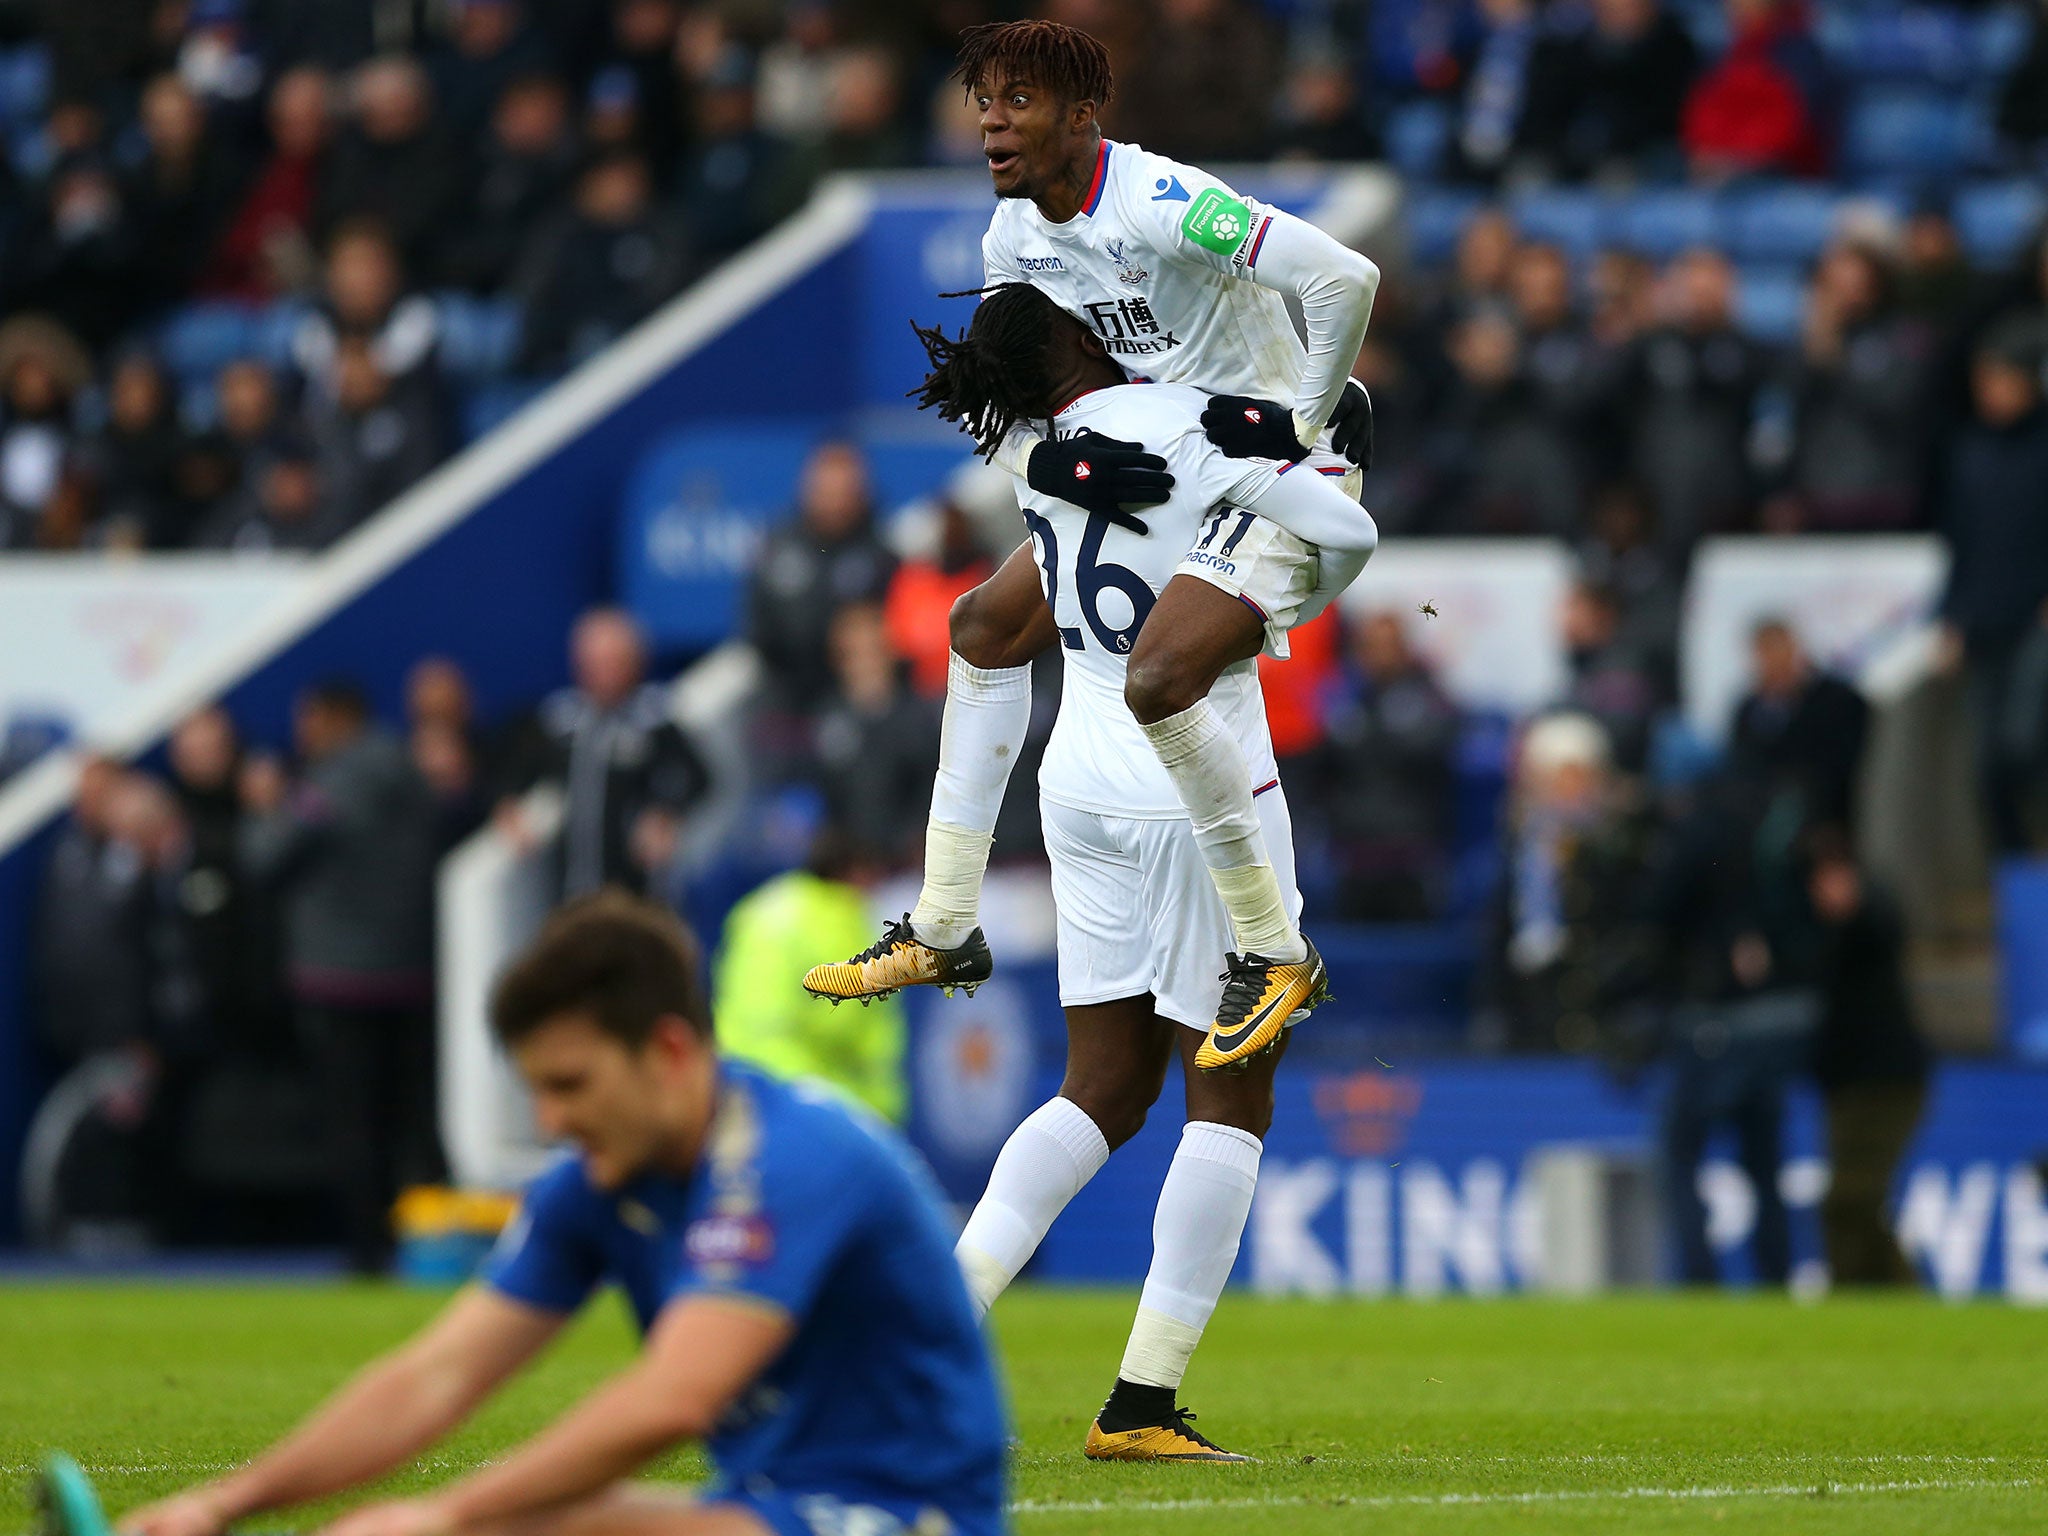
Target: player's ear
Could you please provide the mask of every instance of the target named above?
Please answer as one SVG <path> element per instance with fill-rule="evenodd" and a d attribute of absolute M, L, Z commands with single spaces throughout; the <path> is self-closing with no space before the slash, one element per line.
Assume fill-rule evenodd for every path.
<path fill-rule="evenodd" d="M 1100 336 L 1092 330 L 1077 324 L 1074 329 L 1081 352 L 1091 359 L 1108 357 L 1107 350 Z"/>
<path fill-rule="evenodd" d="M 1097 103 L 1090 99 L 1084 99 L 1071 103 L 1069 110 L 1070 131 L 1079 136 L 1084 136 L 1095 127 L 1097 118 Z"/>

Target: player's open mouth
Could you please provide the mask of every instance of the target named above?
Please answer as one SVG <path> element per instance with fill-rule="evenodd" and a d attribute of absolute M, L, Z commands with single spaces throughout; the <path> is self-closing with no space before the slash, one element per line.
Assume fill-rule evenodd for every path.
<path fill-rule="evenodd" d="M 1020 158 L 1019 152 L 1013 150 L 989 148 L 985 151 L 992 173 L 999 174 L 1015 167 Z"/>

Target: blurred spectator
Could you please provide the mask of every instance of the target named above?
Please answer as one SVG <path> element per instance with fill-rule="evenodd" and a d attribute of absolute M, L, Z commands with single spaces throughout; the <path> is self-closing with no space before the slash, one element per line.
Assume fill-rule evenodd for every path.
<path fill-rule="evenodd" d="M 1757 783 L 1795 790 L 1806 822 L 1854 826 L 1858 785 L 1870 711 L 1860 692 L 1837 677 L 1815 670 L 1789 621 L 1770 617 L 1752 630 L 1753 687 L 1735 711 L 1730 751 Z"/>
<path fill-rule="evenodd" d="M 1948 335 L 1972 307 L 1979 287 L 1967 259 L 1959 233 L 1948 213 L 1938 206 L 1923 206 L 1914 210 L 1906 221 L 1900 247 L 1900 262 L 1895 283 L 1899 312 L 1933 330 L 1939 338 Z"/>
<path fill-rule="evenodd" d="M 574 685 L 543 700 L 524 744 L 515 750 L 495 816 L 501 829 L 521 842 L 527 838 L 516 796 L 545 781 L 564 796 L 560 891 L 567 898 L 613 883 L 645 895 L 675 859 L 684 817 L 709 788 L 708 773 L 692 745 L 672 719 L 666 689 L 646 682 L 645 642 L 635 621 L 622 610 L 603 608 L 584 613 L 569 638 Z"/>
<path fill-rule="evenodd" d="M 127 195 L 139 241 L 148 258 L 139 266 L 153 303 L 171 302 L 187 294 L 212 250 L 241 183 L 241 168 L 233 163 L 230 151 L 210 132 L 202 103 L 178 76 L 166 73 L 150 81 L 140 96 L 139 116 L 145 147 L 144 157 L 129 177 Z"/>
<path fill-rule="evenodd" d="M 1950 551 L 1950 569 L 1939 611 L 1944 624 L 1942 662 L 1950 670 L 1961 668 L 1967 677 L 1987 824 L 1992 846 L 2000 855 L 2022 853 L 2030 846 L 2026 802 L 2037 790 L 2048 742 L 2043 702 L 2048 696 L 2048 411 L 2043 410 L 2041 372 L 2048 339 L 2036 317 L 2014 315 L 1993 328 L 1976 354 L 1972 375 L 1974 418 L 1957 434 L 1940 494 L 1940 523 Z"/>
<path fill-rule="evenodd" d="M 893 868 L 918 864 L 939 741 L 939 717 L 935 702 L 912 692 L 906 685 L 904 664 L 889 645 L 882 608 L 864 601 L 841 607 L 832 620 L 827 643 L 836 685 L 815 719 L 812 769 L 832 820 Z"/>
<path fill-rule="evenodd" d="M 203 708 L 176 726 L 167 747 L 172 789 L 178 798 L 189 837 L 190 852 L 180 889 L 190 928 L 195 965 L 210 1009 L 212 1041 L 225 1052 L 275 1054 L 281 1044 L 276 1032 L 282 1016 L 276 927 L 270 903 L 255 898 L 243 868 L 240 843 L 243 812 L 238 786 L 242 757 L 238 735 L 226 711 L 217 705 Z"/>
<path fill-rule="evenodd" d="M 1607 385 L 1608 359 L 1578 317 L 1570 262 L 1559 247 L 1532 241 L 1520 247 L 1510 271 L 1509 287 L 1514 317 L 1521 333 L 1523 371 L 1535 400 L 1560 438 L 1574 445 L 1578 461 L 1574 484 L 1584 487 L 1601 448 L 1599 415 Z"/>
<path fill-rule="evenodd" d="M 459 162 L 450 141 L 434 119 L 431 87 L 423 66 L 404 56 L 387 56 L 362 65 L 349 80 L 353 119 L 333 147 L 321 189 L 320 223 L 328 229 L 346 221 L 373 221 L 388 231 L 408 264 L 416 267 L 430 255 L 431 238 L 455 199 Z"/>
<path fill-rule="evenodd" d="M 1526 106 L 1518 137 L 1522 151 L 1551 174 L 1566 179 L 1656 176 L 1676 164 L 1680 111 L 1697 67 L 1696 49 L 1684 24 L 1656 0 L 1594 0 L 1586 25 L 1545 37 L 1536 45 L 1530 65 Z"/>
<path fill-rule="evenodd" d="M 1614 761 L 1625 773 L 1641 772 L 1647 758 L 1651 728 L 1670 695 L 1664 660 L 1649 642 L 1624 630 L 1620 599 L 1614 591 L 1582 579 L 1569 588 L 1561 609 L 1560 628 L 1570 674 L 1565 703 L 1599 722 L 1613 748 Z"/>
<path fill-rule="evenodd" d="M 611 9 L 610 57 L 606 71 L 629 79 L 636 114 L 633 143 L 650 167 L 654 178 L 666 184 L 673 174 L 688 120 L 681 76 L 674 58 L 682 8 L 677 0 L 614 0 Z"/>
<path fill-rule="evenodd" d="M 1729 33 L 1728 51 L 1699 78 L 1683 102 L 1682 138 L 1695 178 L 1716 183 L 1751 174 L 1819 175 L 1825 172 L 1831 151 L 1833 92 L 1828 64 L 1811 35 L 1804 0 L 1725 0 Z"/>
<path fill-rule="evenodd" d="M 1255 659 L 1277 766 L 1289 783 L 1315 774 L 1327 736 L 1327 716 L 1332 695 L 1338 691 L 1343 637 L 1339 612 L 1333 604 L 1317 617 L 1289 631 L 1289 656 L 1284 663 L 1264 654 Z"/>
<path fill-rule="evenodd" d="M 446 233 L 440 266 L 449 281 L 477 292 L 494 292 L 506 286 L 515 269 L 519 252 L 529 233 L 552 217 L 573 180 L 577 156 L 566 90 L 560 81 L 540 73 L 515 77 L 497 99 L 466 196 L 462 216 Z"/>
<path fill-rule="evenodd" d="M 432 794 L 436 811 L 436 848 L 444 854 L 477 830 L 486 819 L 485 784 L 487 777 L 476 732 L 473 697 L 467 676 L 453 660 L 431 655 L 417 662 L 406 676 L 405 699 L 408 740 L 414 766 Z"/>
<path fill-rule="evenodd" d="M 100 158 L 83 154 L 58 160 L 40 190 L 39 200 L 26 210 L 25 227 L 9 240 L 5 253 L 9 300 L 18 310 L 44 310 L 60 324 L 96 348 L 112 342 L 131 321 L 148 290 L 141 279 L 145 253 L 138 224 L 114 172 Z"/>
<path fill-rule="evenodd" d="M 1580 576 L 1591 586 L 1613 593 L 1621 615 L 1620 636 L 1624 641 L 1657 658 L 1660 667 L 1674 671 L 1682 600 L 1675 564 L 1657 542 L 1647 500 L 1639 485 L 1623 479 L 1603 487 L 1595 496 L 1587 536 L 1576 548 Z"/>
<path fill-rule="evenodd" d="M 313 287 L 318 266 L 314 251 L 315 217 L 320 204 L 321 182 L 333 133 L 332 85 L 328 76 L 316 67 L 300 67 L 282 74 L 271 89 L 267 111 L 268 153 L 226 224 L 199 282 L 204 291 L 255 302 Z"/>
<path fill-rule="evenodd" d="M 434 821 L 432 800 L 400 740 L 372 721 L 366 699 L 352 683 L 330 682 L 307 688 L 294 704 L 294 733 L 304 775 L 295 785 L 273 759 L 252 759 L 241 770 L 240 790 L 249 818 L 243 829 L 243 853 L 251 875 L 282 897 L 287 977 L 301 1034 L 311 1052 L 329 1117 L 330 1157 L 342 1206 L 349 1263 L 360 1273 L 379 1273 L 390 1261 L 389 1207 L 400 1188 L 444 1178 L 436 1127 L 432 1004 Z"/>
<path fill-rule="evenodd" d="M 258 469 L 272 458 L 290 434 L 282 425 L 276 378 L 267 365 L 253 359 L 240 359 L 224 366 L 215 380 L 217 423 L 212 430 L 185 439 L 175 467 L 175 487 L 178 504 L 176 522 L 187 530 L 181 537 L 181 543 L 196 543 L 210 537 L 216 515 L 230 496 L 255 485 Z"/>
<path fill-rule="evenodd" d="M 841 50 L 832 6 L 817 0 L 792 5 L 781 32 L 761 50 L 758 74 L 760 123 L 770 133 L 784 139 L 810 138 L 822 133 L 826 127 L 832 74 Z"/>
<path fill-rule="evenodd" d="M 1356 73 L 1338 60 L 1309 58 L 1295 68 L 1280 92 L 1282 120 L 1274 140 L 1274 154 L 1278 160 L 1324 164 L 1366 161 L 1379 158 L 1380 145 L 1359 99 Z"/>
<path fill-rule="evenodd" d="M 907 163 L 917 145 L 902 118 L 899 72 L 895 61 L 883 50 L 864 46 L 837 52 L 829 74 L 828 110 L 824 132 L 794 141 L 778 160 L 776 183 L 768 194 L 770 212 L 779 219 L 797 211 L 818 181 L 831 173 L 882 169 Z"/>
<path fill-rule="evenodd" d="M 1382 284 L 1381 309 L 1396 340 L 1368 334 L 1350 372 L 1369 392 L 1373 404 L 1375 449 L 1371 499 L 1373 517 L 1384 534 L 1395 537 L 1420 531 L 1433 497 L 1432 468 L 1429 456 L 1428 383 L 1425 370 L 1409 359 L 1400 345 L 1391 296 Z"/>
<path fill-rule="evenodd" d="M 1020 530 L 1008 474 L 972 459 L 954 472 L 934 499 L 928 548 L 905 558 L 888 585 L 885 607 L 889 645 L 909 666 L 912 685 L 921 694 L 937 697 L 945 692 L 950 664 L 949 614 L 955 601 L 995 572 L 996 563 L 985 535 L 988 529 Z"/>
<path fill-rule="evenodd" d="M 720 1052 L 786 1078 L 815 1080 L 830 1086 L 894 1124 L 903 1122 L 908 1108 L 904 1062 L 907 1034 L 902 1001 L 888 997 L 860 1011 L 823 1007 L 800 984 L 817 953 L 857 953 L 870 945 L 875 923 L 867 892 L 884 871 L 873 854 L 840 828 L 828 825 L 815 837 L 805 867 L 770 879 L 736 904 L 727 917 L 716 961 L 713 996 Z"/>
<path fill-rule="evenodd" d="M 524 360 L 527 368 L 553 369 L 580 363 L 612 343 L 677 291 L 685 273 L 684 233 L 671 214 L 654 202 L 647 164 L 639 155 L 622 151 L 597 159 L 578 179 L 573 209 L 537 234 L 524 255 L 514 282 L 525 316 Z"/>
<path fill-rule="evenodd" d="M 1527 533 L 1568 536 L 1577 528 L 1583 494 L 1577 444 L 1549 411 L 1524 367 L 1520 338 L 1512 321 L 1502 314 L 1482 310 L 1459 323 L 1449 335 L 1447 352 L 1455 371 L 1434 418 L 1430 453 L 1436 502 L 1427 520 L 1427 532 L 1470 535 Z"/>
<path fill-rule="evenodd" d="M 436 415 L 394 396 L 392 381 L 380 365 L 373 344 L 361 335 L 342 337 L 335 356 L 333 398 L 315 401 L 311 428 L 318 446 L 320 480 L 338 532 L 351 529 L 396 498 L 440 462 L 444 454 Z"/>
<path fill-rule="evenodd" d="M 1623 349 L 1656 324 L 1657 269 L 1647 258 L 1636 253 L 1611 248 L 1600 251 L 1594 258 L 1588 275 L 1589 329 L 1598 345 L 1611 351 Z"/>
<path fill-rule="evenodd" d="M 107 424 L 80 450 L 93 480 L 102 527 L 121 526 L 136 545 L 157 549 L 180 547 L 192 532 L 178 494 L 178 473 L 186 442 L 177 420 L 169 382 L 153 357 L 133 351 L 117 361 L 107 387 Z"/>
<path fill-rule="evenodd" d="M 105 1052 L 147 1050 L 151 1042 L 148 949 L 145 936 L 150 902 L 147 864 L 134 844 L 122 837 L 119 819 L 128 774 L 118 763 L 94 757 L 81 766 L 70 817 L 51 852 L 38 904 L 35 946 L 42 1040 L 62 1067 Z"/>
<path fill-rule="evenodd" d="M 1118 98 L 1112 109 L 1117 134 L 1160 154 L 1197 164 L 1261 157 L 1271 151 L 1273 102 L 1279 82 L 1280 54 L 1271 19 L 1260 7 L 1243 0 L 1161 0 L 1142 47 L 1118 60 Z"/>
<path fill-rule="evenodd" d="M 479 138 L 507 88 L 517 77 L 549 64 L 541 38 L 529 28 L 521 0 L 453 0 L 445 42 L 431 54 L 429 63 L 436 106 L 441 123 L 453 143 L 466 146 Z"/>
<path fill-rule="evenodd" d="M 1737 766 L 1702 786 L 1695 804 L 1680 820 L 1642 906 L 1662 936 L 1670 1014 L 1672 1070 L 1660 1128 L 1667 1208 L 1677 1242 L 1679 1279 L 1688 1284 L 1713 1283 L 1717 1271 L 1698 1183 L 1698 1168 L 1717 1127 L 1733 1129 L 1739 1166 L 1749 1178 L 1756 1204 L 1752 1253 L 1760 1282 L 1782 1287 L 1790 1272 L 1789 1224 L 1780 1184 L 1782 1111 L 1787 1084 L 1809 1055 L 1817 1011 L 1814 924 L 1799 863 L 1801 824 L 1796 816 L 1775 814 L 1774 796 Z"/>
<path fill-rule="evenodd" d="M 831 684 L 827 638 L 834 613 L 845 604 L 883 600 L 897 564 L 875 529 L 866 461 L 853 443 L 832 441 L 815 448 L 804 465 L 795 517 L 772 533 L 762 546 L 752 578 L 746 620 L 746 634 L 762 658 L 771 687 L 781 705 L 803 711 L 822 698 Z"/>
<path fill-rule="evenodd" d="M 743 50 L 728 47 L 695 92 L 695 132 L 683 162 L 679 184 L 680 202 L 690 218 L 694 246 L 706 260 L 715 260 L 734 253 L 764 233 L 773 221 L 767 192 L 779 180 L 783 143 L 759 126 L 750 61 Z M 975 163 L 984 164 L 977 126 L 973 143 Z M 958 87 L 949 81 L 944 94 L 957 101 Z"/>
<path fill-rule="evenodd" d="M 2026 53 L 2003 83 L 1996 111 L 1996 127 L 2006 139 L 2038 150 L 2048 138 L 2048 16 L 2037 3 L 2032 9 L 2030 43 Z"/>
<path fill-rule="evenodd" d="M 1650 496 L 1657 538 L 1669 555 L 1682 563 L 1700 536 L 1746 527 L 1753 498 L 1747 446 L 1763 367 L 1757 351 L 1734 325 L 1734 271 L 1719 252 L 1695 249 L 1677 258 L 1665 274 L 1658 292 L 1659 324 L 1631 346 L 1622 362 L 1615 392 L 1630 472 Z"/>
<path fill-rule="evenodd" d="M 1648 825 L 1613 770 L 1607 737 L 1598 723 L 1584 714 L 1566 713 L 1542 716 L 1525 730 L 1517 755 L 1504 843 L 1504 867 L 1489 921 L 1489 947 L 1482 961 L 1478 1034 L 1482 1045 L 1511 1051 L 1626 1054 L 1630 1047 L 1620 1039 L 1621 1005 L 1641 980 L 1646 961 L 1639 909 L 1648 855 Z"/>
<path fill-rule="evenodd" d="M 440 327 L 432 301 L 423 295 L 407 293 L 401 254 L 387 230 L 373 223 L 349 223 L 338 229 L 329 243 L 321 305 L 302 320 L 292 338 L 292 357 L 311 394 L 332 397 L 338 385 L 339 357 L 342 341 L 352 337 L 368 341 L 378 365 L 412 408 L 425 409 L 437 405 L 436 355 Z"/>
<path fill-rule="evenodd" d="M 1822 1208 L 1822 1231 L 1833 1286 L 1912 1285 L 1917 1277 L 1901 1251 L 1886 1212 L 1893 1177 L 1921 1120 L 1931 1057 L 1917 1029 L 1904 971 L 1905 921 L 1895 898 L 1858 866 L 1846 839 L 1837 834 L 1817 839 L 1811 849 L 1809 892 L 1822 932 L 1819 969 L 1822 1006 L 1814 1054 L 1814 1072 L 1825 1097 L 1829 1182 Z"/>
<path fill-rule="evenodd" d="M 1497 181 L 1512 169 L 1514 152 L 1528 104 L 1531 60 L 1542 32 L 1534 0 L 1480 0 L 1477 9 L 1482 22 L 1481 35 L 1464 90 L 1456 138 L 1457 160 L 1464 174 L 1485 181 Z"/>
<path fill-rule="evenodd" d="M 73 400 L 90 380 L 90 361 L 75 339 L 59 325 L 38 316 L 23 316 L 0 325 L 0 547 L 25 547 L 45 541 L 41 524 L 57 502 L 66 466 L 73 453 Z"/>
<path fill-rule="evenodd" d="M 1898 313 L 1893 305 L 1890 268 L 1873 248 L 1846 242 L 1831 247 L 1821 260 L 1810 289 L 1795 384 L 1798 413 L 1789 487 L 1793 500 L 1772 516 L 1773 527 L 1831 530 L 1887 530 L 1909 526 L 1917 513 L 1926 453 L 1927 383 L 1933 358 L 1933 337 L 1926 326 Z"/>
<path fill-rule="evenodd" d="M 1438 916 L 1447 894 L 1450 855 L 1452 763 L 1460 725 L 1458 711 L 1411 644 L 1403 617 L 1381 610 L 1348 627 L 1349 650 L 1328 702 L 1327 739 L 1308 800 L 1323 805 L 1338 879 L 1338 914 L 1349 921 L 1415 922 Z"/>
<path fill-rule="evenodd" d="M 283 551 L 316 551 L 326 548 L 344 529 L 322 481 L 318 452 L 312 443 L 298 436 L 282 439 L 250 467 L 241 489 L 232 494 L 198 531 L 198 547 L 255 555 Z"/>

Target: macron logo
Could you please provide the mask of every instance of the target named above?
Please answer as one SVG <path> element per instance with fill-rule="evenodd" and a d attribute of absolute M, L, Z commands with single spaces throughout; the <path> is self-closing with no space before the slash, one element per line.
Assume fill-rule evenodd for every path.
<path fill-rule="evenodd" d="M 1190 195 L 1175 176 L 1155 181 L 1155 195 L 1151 201 L 1190 201 Z"/>

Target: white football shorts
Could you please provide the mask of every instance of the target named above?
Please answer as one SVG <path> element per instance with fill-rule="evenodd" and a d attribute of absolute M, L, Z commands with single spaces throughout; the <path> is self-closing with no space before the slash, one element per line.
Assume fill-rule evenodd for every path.
<path fill-rule="evenodd" d="M 1304 619 L 1303 606 L 1317 586 L 1319 554 L 1316 547 L 1264 519 L 1240 510 L 1214 514 L 1174 574 L 1190 574 L 1245 602 L 1260 616 L 1265 628 L 1264 654 L 1283 660 L 1290 655 L 1288 632 Z M 1332 478 L 1356 501 L 1362 493 L 1362 472 L 1347 459 L 1326 449 L 1317 449 L 1303 460 L 1299 472 L 1311 470 Z"/>
<path fill-rule="evenodd" d="M 1226 954 L 1238 946 L 1188 820 L 1117 817 L 1041 799 L 1042 822 L 1055 902 L 1059 993 L 1063 1007 L 1105 1002 L 1152 994 L 1158 1014 L 1204 1032 L 1214 1023 Z M 1298 922 L 1302 901 L 1296 887 L 1291 821 L 1283 790 L 1276 780 L 1254 797 L 1280 887 Z"/>

